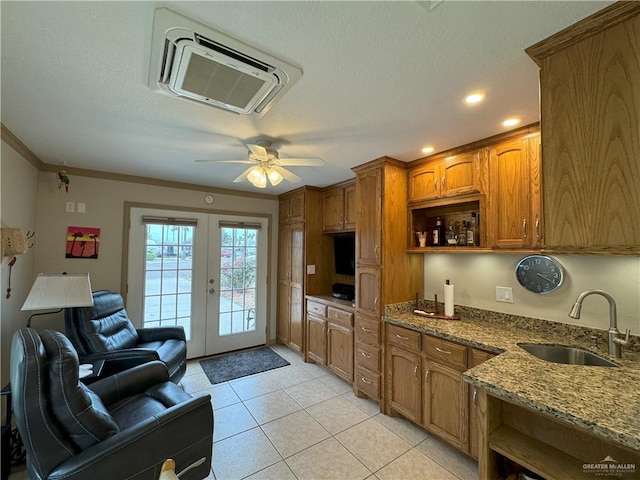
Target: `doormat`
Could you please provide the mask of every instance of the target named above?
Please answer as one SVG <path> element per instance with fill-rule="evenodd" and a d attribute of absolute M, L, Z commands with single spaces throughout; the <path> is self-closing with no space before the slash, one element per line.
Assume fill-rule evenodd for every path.
<path fill-rule="evenodd" d="M 230 354 L 202 360 L 199 362 L 204 372 L 207 376 L 211 384 L 217 384 L 254 374 L 259 373 L 289 365 L 290 363 L 284 359 L 268 347 L 262 347 L 257 349 Z"/>

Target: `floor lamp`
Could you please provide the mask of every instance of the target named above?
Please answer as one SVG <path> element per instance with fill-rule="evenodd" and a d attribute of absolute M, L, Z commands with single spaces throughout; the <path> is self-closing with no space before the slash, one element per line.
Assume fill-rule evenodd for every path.
<path fill-rule="evenodd" d="M 23 311 L 58 309 L 51 311 L 34 313 L 29 317 L 26 327 L 31 327 L 31 321 L 34 316 L 52 314 L 61 312 L 64 308 L 93 306 L 93 300 L 90 281 L 88 273 L 72 274 L 63 273 L 61 274 L 51 274 L 39 273 L 21 309 Z"/>

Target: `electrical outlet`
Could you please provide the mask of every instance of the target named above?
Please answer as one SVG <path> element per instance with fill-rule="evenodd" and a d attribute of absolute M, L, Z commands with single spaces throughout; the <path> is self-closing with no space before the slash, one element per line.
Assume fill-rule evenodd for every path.
<path fill-rule="evenodd" d="M 77 212 L 80 213 L 86 213 L 86 203 L 82 202 L 78 202 L 77 205 Z"/>
<path fill-rule="evenodd" d="M 513 293 L 511 287 L 504 287 L 496 286 L 496 301 L 501 302 L 509 303 L 513 303 Z"/>
<path fill-rule="evenodd" d="M 71 213 L 73 213 L 75 210 L 75 206 L 74 202 L 66 202 L 66 212 Z"/>
<path fill-rule="evenodd" d="M 312 275 L 316 273 L 316 266 L 314 265 L 307 265 L 306 270 L 307 268 L 307 273 L 308 275 Z"/>

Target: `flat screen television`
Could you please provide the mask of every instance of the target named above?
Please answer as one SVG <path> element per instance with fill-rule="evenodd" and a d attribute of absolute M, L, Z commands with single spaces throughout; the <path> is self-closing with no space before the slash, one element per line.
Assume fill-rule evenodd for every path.
<path fill-rule="evenodd" d="M 334 235 L 334 249 L 335 271 L 337 274 L 350 275 L 355 275 L 355 232 L 339 234 Z"/>

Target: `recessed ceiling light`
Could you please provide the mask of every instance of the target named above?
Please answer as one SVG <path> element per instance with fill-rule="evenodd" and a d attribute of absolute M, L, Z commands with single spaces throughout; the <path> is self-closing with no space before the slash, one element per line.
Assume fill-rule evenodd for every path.
<path fill-rule="evenodd" d="M 509 127 L 517 125 L 521 122 L 521 118 L 515 117 L 511 117 L 513 118 L 509 118 L 502 122 L 502 125 L 506 127 Z"/>
<path fill-rule="evenodd" d="M 478 91 L 477 92 L 473 92 L 469 94 L 465 97 L 465 102 L 470 105 L 476 104 L 479 103 L 484 100 L 486 96 L 484 92 Z"/>
<path fill-rule="evenodd" d="M 434 147 L 432 146 L 424 146 L 426 147 L 422 148 L 422 152 L 426 154 L 432 153 L 434 151 Z"/>

